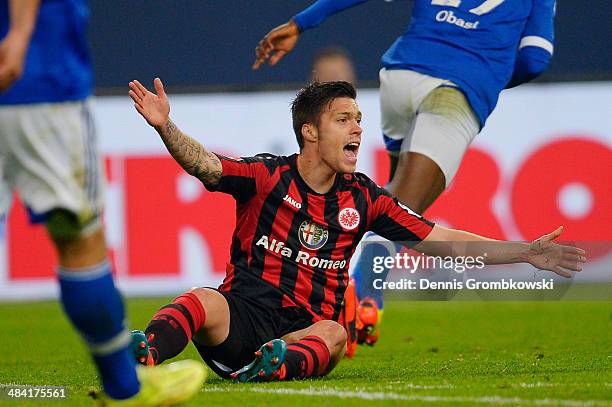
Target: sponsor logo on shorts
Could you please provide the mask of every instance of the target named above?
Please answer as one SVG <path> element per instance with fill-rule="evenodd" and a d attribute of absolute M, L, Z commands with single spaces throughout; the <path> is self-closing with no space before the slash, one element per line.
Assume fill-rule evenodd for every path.
<path fill-rule="evenodd" d="M 328 239 L 328 230 L 324 227 L 316 223 L 308 221 L 303 221 L 300 226 L 298 233 L 300 243 L 305 247 L 312 250 L 317 250 L 324 246 Z"/>
<path fill-rule="evenodd" d="M 356 228 L 360 222 L 360 214 L 356 209 L 348 207 L 350 208 L 345 208 L 340 211 L 338 217 L 338 221 L 342 228 L 346 230 L 352 230 Z"/>

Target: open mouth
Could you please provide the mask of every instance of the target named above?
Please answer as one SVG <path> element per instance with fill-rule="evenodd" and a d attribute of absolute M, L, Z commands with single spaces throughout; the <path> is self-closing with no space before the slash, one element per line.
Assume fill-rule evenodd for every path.
<path fill-rule="evenodd" d="M 343 150 L 346 157 L 350 162 L 356 162 L 358 152 L 360 144 L 357 142 L 351 142 L 344 146 Z"/>

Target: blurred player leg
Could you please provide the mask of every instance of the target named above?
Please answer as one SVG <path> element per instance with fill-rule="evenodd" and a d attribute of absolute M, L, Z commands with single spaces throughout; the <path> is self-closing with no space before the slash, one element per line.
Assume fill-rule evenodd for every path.
<path fill-rule="evenodd" d="M 390 180 L 394 180 L 394 176 L 402 147 L 406 139 L 410 139 L 416 123 L 415 119 L 418 107 L 429 92 L 448 81 L 433 78 L 410 71 L 382 69 L 379 74 L 380 88 L 381 126 L 386 148 L 389 154 L 391 163 Z M 381 323 L 384 302 L 382 290 L 375 290 L 372 283 L 375 278 L 385 280 L 389 270 L 384 270 L 381 274 L 373 276 L 371 259 L 375 256 L 388 256 L 392 253 L 382 243 L 382 239 L 371 233 L 367 233 L 362 242 L 359 258 L 353 260 L 356 264 L 352 275 L 355 280 L 358 295 L 361 300 L 369 297 L 375 300 L 379 311 L 378 323 Z M 416 182 L 429 191 L 429 184 L 420 181 Z M 400 198 L 402 202 L 413 209 L 415 209 Z M 394 194 L 389 185 L 387 188 Z M 367 247 L 367 254 L 363 249 Z M 381 240 L 380 244 L 374 241 Z"/>
<path fill-rule="evenodd" d="M 9 184 L 17 189 L 30 212 L 32 221 L 45 222 L 49 234 L 57 250 L 60 264 L 58 270 L 62 305 L 68 317 L 84 339 L 97 366 L 106 396 L 104 403 L 109 404 L 113 400 L 136 401 L 140 405 L 157 405 L 168 397 L 161 382 L 144 382 L 153 379 L 145 378 L 141 388 L 129 346 L 131 337 L 125 326 L 125 315 L 122 299 L 113 282 L 111 266 L 106 255 L 107 248 L 101 221 L 104 180 L 101 161 L 98 156 L 94 130 L 89 102 L 39 104 L 0 108 L 0 119 L 4 126 L 3 150 L 7 154 L 6 177 Z M 201 383 L 200 376 L 195 375 L 190 385 Z M 197 367 L 180 367 L 194 373 Z"/>
<path fill-rule="evenodd" d="M 389 189 L 400 201 L 418 213 L 421 213 L 428 208 L 443 191 L 445 187 L 445 177 L 440 168 L 436 163 L 424 154 L 412 152 L 402 152 L 400 155 L 397 168 Z"/>
<path fill-rule="evenodd" d="M 466 150 L 479 131 L 478 120 L 463 93 L 455 87 L 443 85 L 432 90 L 423 100 L 418 107 L 416 117 L 413 121 L 412 131 L 403 141 L 397 167 L 389 190 L 402 202 L 419 213 L 424 212 L 437 198 L 449 184 L 456 173 Z"/>
<path fill-rule="evenodd" d="M 58 271 L 62 304 L 70 320 L 84 338 L 98 368 L 105 393 L 114 399 L 127 399 L 139 391 L 138 378 L 128 348 L 130 336 L 124 324 L 125 316 L 121 297 L 114 284 L 110 264 L 106 256 L 106 244 L 101 221 L 104 181 L 101 162 L 97 152 L 96 136 L 88 101 L 25 106 L 12 108 L 14 127 L 10 139 L 12 155 L 16 160 L 10 174 L 36 221 L 44 221 L 58 252 L 60 265 Z"/>
<path fill-rule="evenodd" d="M 380 87 L 381 117 L 384 140 L 391 160 L 391 181 L 388 189 L 404 204 L 418 213 L 425 211 L 443 191 L 455 175 L 465 151 L 479 130 L 478 120 L 464 95 L 448 81 L 405 70 L 393 70 L 381 69 L 380 74 Z M 376 276 L 372 275 L 371 260 L 373 256 L 388 256 L 389 252 L 383 245 L 374 243 L 369 245 L 369 252 L 364 256 L 363 249 L 353 273 L 359 298 L 363 300 L 368 297 L 372 298 L 380 311 L 377 323 L 381 322 L 383 303 L 382 290 L 373 290 L 372 283 L 374 278 L 386 279 L 389 269 Z M 375 342 L 376 327 L 369 327 L 371 342 Z M 373 239 L 372 235 L 367 235 L 364 241 Z M 364 303 L 363 310 L 372 305 Z M 366 338 L 365 330 L 360 337 Z"/>

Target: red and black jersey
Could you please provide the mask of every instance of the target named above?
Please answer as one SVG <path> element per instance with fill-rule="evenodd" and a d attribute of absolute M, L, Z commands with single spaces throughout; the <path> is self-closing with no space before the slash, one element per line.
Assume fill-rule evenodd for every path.
<path fill-rule="evenodd" d="M 219 156 L 223 168 L 220 183 L 213 190 L 231 194 L 237 202 L 236 225 L 231 244 L 231 257 L 227 267 L 227 273 L 220 290 L 262 301 L 271 306 L 286 307 L 298 306 L 309 312 L 315 322 L 322 319 L 337 320 L 348 281 L 349 261 L 362 237 L 369 230 L 389 240 L 418 243 L 428 235 L 433 225 L 401 204 L 362 173 L 338 174 L 331 190 L 323 195 L 314 191 L 304 182 L 297 169 L 297 155 L 288 156 L 259 155 L 254 157 L 234 158 Z"/>

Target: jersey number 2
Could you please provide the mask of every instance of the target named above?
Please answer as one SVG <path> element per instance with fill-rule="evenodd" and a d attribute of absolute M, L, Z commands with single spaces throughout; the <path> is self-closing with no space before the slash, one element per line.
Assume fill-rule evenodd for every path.
<path fill-rule="evenodd" d="M 478 15 L 482 15 L 488 13 L 501 4 L 506 0 L 485 0 L 482 4 L 474 8 L 469 10 L 469 12 Z M 459 7 L 461 0 L 431 0 L 431 4 L 440 6 Z"/>

